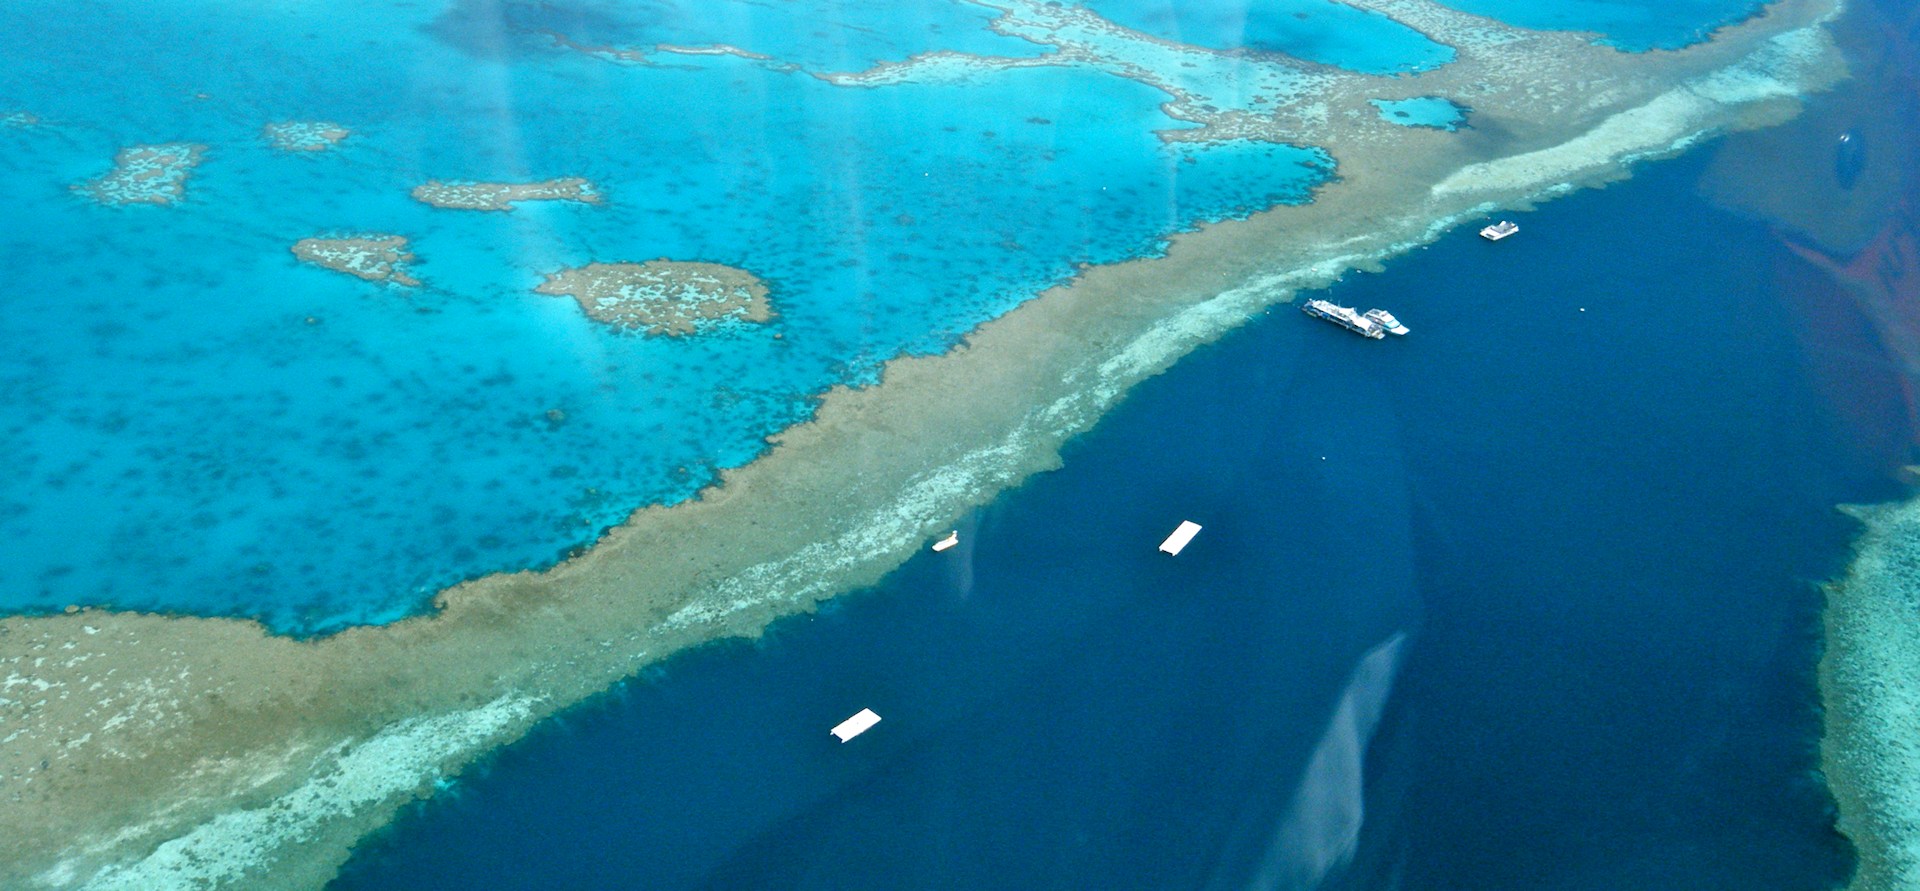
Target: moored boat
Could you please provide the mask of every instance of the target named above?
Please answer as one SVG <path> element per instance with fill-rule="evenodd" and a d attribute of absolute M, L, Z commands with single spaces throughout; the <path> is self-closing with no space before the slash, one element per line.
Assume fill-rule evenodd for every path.
<path fill-rule="evenodd" d="M 1502 220 L 1479 231 L 1480 235 L 1488 240 L 1497 241 L 1517 233 L 1520 229 L 1514 222 Z"/>
<path fill-rule="evenodd" d="M 1365 316 L 1352 308 L 1339 306 L 1323 299 L 1313 299 L 1305 302 L 1301 309 L 1308 314 L 1328 321 L 1361 335 L 1373 339 L 1381 339 L 1385 338 L 1386 328 L 1379 322 Z"/>
<path fill-rule="evenodd" d="M 1398 336 L 1407 334 L 1410 330 L 1388 311 L 1376 308 L 1369 310 L 1363 314 L 1364 318 L 1372 320 L 1382 326 L 1386 332 Z"/>

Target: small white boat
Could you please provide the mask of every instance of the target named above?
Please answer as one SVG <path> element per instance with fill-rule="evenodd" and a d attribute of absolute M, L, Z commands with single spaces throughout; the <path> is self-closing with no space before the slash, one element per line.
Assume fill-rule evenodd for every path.
<path fill-rule="evenodd" d="M 1388 311 L 1380 309 L 1371 309 L 1364 313 L 1364 317 L 1378 323 L 1389 333 L 1395 335 L 1407 335 L 1410 330 L 1400 322 Z"/>
<path fill-rule="evenodd" d="M 1203 527 L 1191 521 L 1182 521 L 1180 525 L 1167 537 L 1159 547 L 1160 551 L 1177 556 Z"/>
<path fill-rule="evenodd" d="M 844 743 L 865 732 L 880 722 L 881 718 L 870 709 L 864 708 L 832 729 L 830 733 Z"/>
<path fill-rule="evenodd" d="M 936 552 L 940 552 L 953 547 L 958 544 L 958 535 L 957 530 L 951 532 L 948 536 L 936 542 L 932 545 L 932 550 Z"/>
<path fill-rule="evenodd" d="M 1488 240 L 1497 241 L 1517 233 L 1520 229 L 1514 222 L 1503 220 L 1480 230 L 1480 235 Z"/>

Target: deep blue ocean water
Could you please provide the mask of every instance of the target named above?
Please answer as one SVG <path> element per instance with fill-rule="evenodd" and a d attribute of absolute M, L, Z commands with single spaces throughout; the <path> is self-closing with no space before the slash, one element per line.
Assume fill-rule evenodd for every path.
<path fill-rule="evenodd" d="M 1841 565 L 1852 528 L 1831 505 L 1886 496 L 1905 430 L 1850 427 L 1841 417 L 1904 417 L 1897 403 L 1840 411 L 1819 370 L 1836 362 L 1873 369 L 1857 315 L 1834 330 L 1804 330 L 1818 280 L 1769 229 L 1692 196 L 1711 149 L 1637 170 L 1633 180 L 1523 214 L 1521 237 L 1490 245 L 1468 229 L 1332 289 L 1339 302 L 1392 308 L 1414 331 L 1404 340 L 1367 342 L 1283 307 L 1146 384 L 1066 454 L 1066 463 L 969 518 L 958 550 L 918 556 L 879 587 L 776 625 L 763 641 L 708 646 L 552 723 L 363 846 L 336 888 L 1296 888 L 1327 862 L 1326 888 L 1814 889 L 1835 886 L 1851 866 L 1813 769 L 1817 581 Z M 1403 633 L 1397 676 L 1349 686 L 1364 653 Z M 1336 708 L 1392 695 L 1370 744 Z M 841 746 L 824 731 L 862 706 L 885 717 L 869 734 Z M 1206 527 L 1178 559 L 1152 548 L 1182 518 Z M 1668 224 L 1654 240 L 1637 224 L 1656 214 Z"/>

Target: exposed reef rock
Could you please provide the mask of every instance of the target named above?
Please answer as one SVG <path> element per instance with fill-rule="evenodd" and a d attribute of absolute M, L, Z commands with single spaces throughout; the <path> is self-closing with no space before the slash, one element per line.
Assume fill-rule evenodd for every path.
<path fill-rule="evenodd" d="M 79 193 L 100 204 L 111 205 L 145 204 L 168 205 L 176 203 L 184 197 L 186 184 L 192 171 L 201 161 L 206 149 L 204 145 L 185 143 L 168 143 L 128 147 L 118 152 L 113 170 L 101 177 L 72 187 Z"/>
<path fill-rule="evenodd" d="M 563 200 L 594 204 L 601 203 L 602 199 L 591 182 L 579 176 L 531 183 L 503 183 L 452 181 L 431 181 L 413 189 L 411 194 L 414 199 L 438 208 L 492 211 L 512 211 L 514 202 L 552 200 Z"/>
<path fill-rule="evenodd" d="M 540 294 L 572 296 L 590 318 L 622 329 L 640 331 L 651 335 L 680 336 L 697 333 L 714 323 L 729 320 L 764 323 L 773 317 L 766 284 L 749 272 L 721 264 L 659 260 L 640 263 L 595 263 L 554 273 L 535 289 Z"/>
<path fill-rule="evenodd" d="M 415 257 L 408 249 L 408 239 L 395 235 L 356 235 L 352 236 L 301 239 L 290 248 L 295 256 L 302 261 L 369 281 L 413 287 L 422 283 L 410 274 L 407 266 Z"/>
<path fill-rule="evenodd" d="M 350 130 L 338 124 L 327 122 L 276 122 L 265 125 L 263 135 L 272 147 L 278 150 L 290 152 L 316 152 L 328 150 L 352 134 Z"/>

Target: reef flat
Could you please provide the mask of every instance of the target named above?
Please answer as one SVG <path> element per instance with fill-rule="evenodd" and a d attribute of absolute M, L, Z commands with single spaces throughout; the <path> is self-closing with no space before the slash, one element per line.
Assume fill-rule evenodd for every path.
<path fill-rule="evenodd" d="M 299 260 L 327 269 L 348 274 L 367 281 L 389 283 L 409 287 L 417 287 L 422 283 L 408 271 L 408 264 L 414 259 L 405 236 L 370 234 L 338 237 L 315 237 L 298 240 L 290 249 Z"/>
<path fill-rule="evenodd" d="M 271 146 L 277 150 L 291 152 L 316 152 L 329 150 L 352 134 L 348 128 L 331 122 L 312 121 L 271 122 L 263 127 L 262 134 Z"/>
<path fill-rule="evenodd" d="M 1827 719 L 1820 764 L 1839 806 L 1838 828 L 1854 842 L 1860 862 L 1851 887 L 1863 891 L 1890 891 L 1920 887 L 1920 500 L 1903 504 L 1847 509 L 1866 525 L 1847 576 L 1828 587 L 1824 616 L 1825 648 L 1818 673 Z"/>
<path fill-rule="evenodd" d="M 601 196 L 589 181 L 580 177 L 566 177 L 531 183 L 446 182 L 430 181 L 413 189 L 411 194 L 414 199 L 435 207 L 450 209 L 494 211 L 512 211 L 516 202 L 562 200 L 593 204 L 601 203 Z"/>
<path fill-rule="evenodd" d="M 767 285 L 748 271 L 713 263 L 655 260 L 642 263 L 595 263 L 550 274 L 535 290 L 543 294 L 572 296 L 591 319 L 616 327 L 654 335 L 677 336 L 692 334 L 711 323 L 730 319 L 763 324 L 773 317 Z"/>
<path fill-rule="evenodd" d="M 111 205 L 145 204 L 168 205 L 176 203 L 184 197 L 186 184 L 192 171 L 201 161 L 206 149 L 204 145 L 185 143 L 169 143 L 128 147 L 117 152 L 113 169 L 101 177 L 73 186 L 74 190 L 100 204 Z"/>
<path fill-rule="evenodd" d="M 878 580 L 966 510 L 1058 463 L 1061 444 L 1090 427 L 1135 384 L 1276 303 L 1431 240 L 1470 216 L 1625 176 L 1631 161 L 1674 153 L 1717 131 L 1779 122 L 1843 71 L 1821 24 L 1838 9 L 1833 0 L 1787 0 L 1693 48 L 1635 55 L 1595 46 L 1583 35 L 1526 32 L 1415 0 L 1356 0 L 1456 48 L 1455 62 L 1411 80 L 1313 72 L 1232 109 L 1175 80 L 1191 53 L 1076 19 L 1090 62 L 1180 90 L 1172 106 L 1201 127 L 1168 132 L 1167 139 L 1303 141 L 1326 147 L 1340 173 L 1309 205 L 1282 207 L 1172 237 L 1162 257 L 1092 267 L 981 327 L 948 354 L 892 360 L 875 386 L 830 391 L 811 420 L 774 437 L 768 452 L 681 505 L 641 509 L 584 553 L 547 571 L 491 575 L 441 592 L 433 614 L 303 641 L 269 635 L 255 622 L 93 611 L 0 620 L 0 886 L 30 888 L 319 887 L 358 840 L 411 800 L 544 718 L 671 654 L 722 637 L 755 635 L 774 619 Z M 1455 133 L 1383 122 L 1369 100 L 1441 95 L 1474 108 L 1475 128 Z M 1044 7 L 1020 5 L 1004 26 L 1056 15 Z M 994 64 L 963 60 L 974 77 Z"/>

